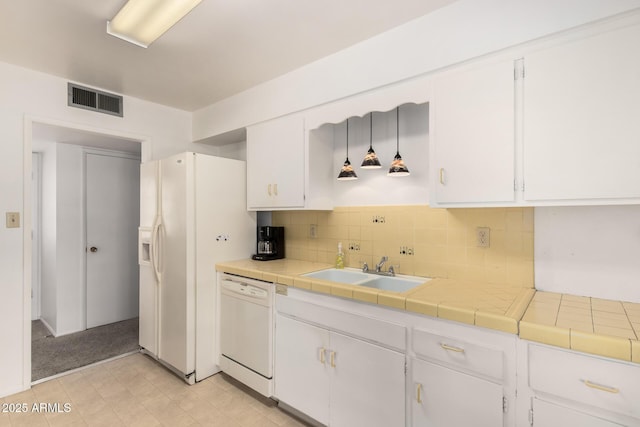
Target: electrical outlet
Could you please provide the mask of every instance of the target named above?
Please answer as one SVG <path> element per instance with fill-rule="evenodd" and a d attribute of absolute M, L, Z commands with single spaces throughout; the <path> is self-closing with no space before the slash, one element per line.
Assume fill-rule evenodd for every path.
<path fill-rule="evenodd" d="M 352 251 L 360 251 L 360 247 L 359 243 L 350 243 L 348 247 L 349 250 Z"/>
<path fill-rule="evenodd" d="M 401 246 L 399 251 L 400 255 L 413 255 L 414 251 L 413 252 L 413 248 L 406 246 Z"/>
<path fill-rule="evenodd" d="M 486 248 L 490 246 L 490 228 L 488 227 L 477 227 L 476 230 L 476 239 L 477 247 L 484 247 Z"/>
<path fill-rule="evenodd" d="M 309 233 L 309 237 L 313 239 L 317 238 L 317 225 L 315 224 L 310 224 Z"/>
<path fill-rule="evenodd" d="M 386 217 L 377 215 L 372 217 L 372 223 L 381 224 L 381 223 L 385 223 L 385 218 Z"/>

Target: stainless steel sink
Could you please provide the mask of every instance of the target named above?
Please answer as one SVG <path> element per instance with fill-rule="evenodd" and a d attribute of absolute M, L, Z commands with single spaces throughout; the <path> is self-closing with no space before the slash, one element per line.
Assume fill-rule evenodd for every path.
<path fill-rule="evenodd" d="M 302 276 L 342 283 L 368 287 L 382 290 L 386 290 L 398 292 L 404 292 L 422 284 L 430 280 L 429 278 L 425 278 L 412 276 L 382 276 L 370 273 L 365 273 L 359 270 L 353 269 L 338 269 L 332 268 L 305 274 Z"/>

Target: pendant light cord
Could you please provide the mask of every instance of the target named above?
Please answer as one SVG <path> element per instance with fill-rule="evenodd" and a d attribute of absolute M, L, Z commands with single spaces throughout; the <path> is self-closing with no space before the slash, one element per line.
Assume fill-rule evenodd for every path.
<path fill-rule="evenodd" d="M 372 150 L 372 111 L 370 114 L 370 150 Z"/>
<path fill-rule="evenodd" d="M 396 128 L 397 126 L 397 155 L 399 155 L 399 105 L 396 109 L 397 113 Z"/>
<path fill-rule="evenodd" d="M 348 162 L 348 153 L 349 135 L 349 119 L 347 119 L 346 124 L 346 159 Z"/>

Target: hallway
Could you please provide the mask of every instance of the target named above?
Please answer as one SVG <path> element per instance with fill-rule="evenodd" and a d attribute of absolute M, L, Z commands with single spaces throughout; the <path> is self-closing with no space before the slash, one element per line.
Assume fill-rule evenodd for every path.
<path fill-rule="evenodd" d="M 32 320 L 32 382 L 87 365 L 138 350 L 138 329 L 139 321 L 137 317 L 132 319 L 101 326 L 75 333 L 58 337 L 53 337 L 50 332 L 40 320 Z"/>

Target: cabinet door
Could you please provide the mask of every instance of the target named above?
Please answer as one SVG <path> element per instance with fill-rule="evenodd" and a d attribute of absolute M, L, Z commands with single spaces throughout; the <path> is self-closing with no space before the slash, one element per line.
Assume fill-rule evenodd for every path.
<path fill-rule="evenodd" d="M 287 116 L 247 128 L 247 204 L 250 209 L 304 207 L 304 124 L 301 116 Z"/>
<path fill-rule="evenodd" d="M 347 427 L 360 426 L 376 427 L 405 426 L 405 356 L 400 353 L 336 333 L 331 333 L 331 348 L 334 352 L 333 357 L 329 354 L 329 362 L 332 366 L 331 385 L 331 427 L 345 426 Z"/>
<path fill-rule="evenodd" d="M 416 426 L 479 427 L 495 427 L 503 425 L 503 395 L 502 386 L 488 381 L 431 363 L 414 359 L 413 366 L 412 425 Z"/>
<path fill-rule="evenodd" d="M 569 426 L 592 427 L 619 427 L 623 425 L 609 421 L 562 406 L 533 398 L 533 427 L 546 427 Z"/>
<path fill-rule="evenodd" d="M 640 145 L 637 140 L 640 132 L 640 57 L 637 53 L 637 42 L 640 38 L 640 26 L 636 25 L 567 43 L 530 54 L 525 57 L 524 100 L 524 196 L 526 200 L 626 199 L 640 197 Z"/>
<path fill-rule="evenodd" d="M 329 425 L 329 366 L 328 361 L 329 331 L 280 315 L 276 315 L 275 346 L 276 350 L 275 367 L 275 395 L 278 399 L 324 424 Z"/>
<path fill-rule="evenodd" d="M 432 173 L 432 200 L 437 204 L 447 204 L 485 202 L 510 202 L 515 200 L 514 183 L 515 171 L 514 152 L 515 148 L 514 129 L 514 62 L 509 60 L 447 74 L 434 80 L 434 97 L 431 106 L 433 114 L 433 129 L 432 152 L 434 169 Z"/>

